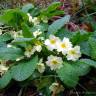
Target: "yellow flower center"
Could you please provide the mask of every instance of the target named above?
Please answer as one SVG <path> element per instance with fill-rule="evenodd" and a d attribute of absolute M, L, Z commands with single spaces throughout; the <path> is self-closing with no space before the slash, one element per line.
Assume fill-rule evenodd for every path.
<path fill-rule="evenodd" d="M 51 44 L 55 44 L 56 42 L 57 41 L 53 39 L 51 40 L 50 41 Z"/>
<path fill-rule="evenodd" d="M 76 54 L 75 50 L 71 50 L 70 53 L 70 54 L 75 55 Z"/>
<path fill-rule="evenodd" d="M 36 41 L 35 45 L 41 45 L 42 43 L 40 41 Z"/>
<path fill-rule="evenodd" d="M 66 44 L 62 43 L 61 46 L 62 48 L 66 48 Z"/>
<path fill-rule="evenodd" d="M 53 64 L 55 65 L 59 63 L 55 60 L 53 60 L 52 63 Z"/>

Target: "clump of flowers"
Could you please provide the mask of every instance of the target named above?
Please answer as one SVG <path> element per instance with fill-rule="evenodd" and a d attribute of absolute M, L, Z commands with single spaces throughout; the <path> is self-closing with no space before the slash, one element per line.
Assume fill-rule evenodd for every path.
<path fill-rule="evenodd" d="M 64 55 L 67 59 L 68 60 L 76 61 L 77 60 L 81 57 L 80 46 L 77 46 L 73 47 L 72 42 L 68 39 L 70 38 L 64 37 L 62 41 L 60 38 L 53 35 L 51 35 L 48 37 L 50 38 L 43 41 L 39 41 L 35 42 L 35 43 L 34 45 L 30 45 L 26 47 L 25 51 L 24 55 L 25 53 L 25 56 L 29 58 L 30 57 L 36 52 L 39 52 L 40 53 L 42 49 L 42 44 L 44 44 L 45 48 L 46 46 L 48 50 L 51 51 L 56 51 L 57 53 L 57 55 L 55 54 L 56 55 L 51 55 L 47 57 L 47 61 L 45 62 L 47 66 L 49 66 L 51 70 L 53 70 L 60 69 L 63 65 L 63 58 L 60 56 L 56 56 L 59 54 L 63 53 L 61 54 Z M 37 68 L 40 73 L 43 73 L 45 69 L 45 65 L 43 64 L 41 60 L 40 61 L 38 64 L 38 68 Z M 38 31 L 40 30 L 37 30 L 35 35 L 33 36 L 38 39 L 37 36 L 39 36 L 39 32 Z M 41 35 L 41 32 L 40 33 Z"/>
<path fill-rule="evenodd" d="M 70 40 L 69 39 L 69 38 L 64 37 L 63 40 L 60 40 L 60 38 L 53 35 L 50 35 L 48 40 L 47 38 L 45 41 L 45 45 L 47 46 L 48 50 L 53 51 L 55 50 L 60 53 L 61 52 L 65 57 L 66 55 L 67 60 L 70 60 L 75 61 L 79 59 L 81 57 L 80 46 L 75 46 L 74 48 Z M 52 57 L 52 56 L 51 55 L 51 57 Z"/>

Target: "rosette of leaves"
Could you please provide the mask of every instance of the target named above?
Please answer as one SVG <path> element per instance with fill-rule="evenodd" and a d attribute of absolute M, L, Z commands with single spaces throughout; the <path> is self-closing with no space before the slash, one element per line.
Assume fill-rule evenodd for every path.
<path fill-rule="evenodd" d="M 0 16 L 0 22 L 12 26 L 15 31 L 23 30 L 22 31 L 23 37 L 16 38 L 14 39 L 10 34 L 10 32 L 2 33 L 4 34 L 0 35 L 0 60 L 4 60 L 11 61 L 13 62 L 9 69 L 0 79 L 0 89 L 7 87 L 13 79 L 17 81 L 20 83 L 24 81 L 28 83 L 28 85 L 31 81 L 34 82 L 34 85 L 37 86 L 38 90 L 43 90 L 44 93 L 44 89 L 47 95 L 48 91 L 48 87 L 54 80 L 59 81 L 57 80 L 61 81 L 64 86 L 73 87 L 74 87 L 78 84 L 80 77 L 86 75 L 90 71 L 91 67 L 92 67 L 96 68 L 96 34 L 95 32 L 91 33 L 86 32 L 83 30 L 79 30 L 76 32 L 69 32 L 64 26 L 69 22 L 71 17 L 68 15 L 63 16 L 61 15 L 65 13 L 60 11 L 59 12 L 58 8 L 61 4 L 58 2 L 56 2 L 49 6 L 45 9 L 39 9 L 30 4 L 23 6 L 22 9 L 10 9 L 4 12 L 4 14 Z M 31 44 L 34 44 L 37 40 L 32 34 L 32 32 L 36 31 L 38 28 L 43 32 L 43 37 L 47 39 L 50 34 L 53 34 L 57 36 L 62 39 L 64 38 L 62 37 L 66 37 L 70 38 L 70 39 L 74 45 L 78 45 L 81 47 L 82 57 L 77 61 L 76 62 L 68 61 L 64 58 L 63 61 L 63 66 L 62 68 L 55 71 L 51 71 L 50 69 L 46 67 L 46 69 L 44 73 L 42 74 L 38 73 L 36 69 L 38 63 L 40 58 L 43 58 L 45 63 L 47 57 L 51 54 L 55 55 L 54 54 L 56 53 L 48 51 L 43 45 L 42 50 L 42 52 L 34 54 L 29 58 L 25 58 L 20 61 L 16 61 L 17 58 L 24 56 L 24 48 Z M 41 20 L 40 24 L 38 26 L 34 26 L 28 22 L 28 18 L 27 13 L 30 13 L 34 18 L 35 16 L 37 17 Z M 46 23 L 42 22 L 41 18 L 43 17 L 47 17 L 48 18 L 48 22 L 53 16 L 57 16 L 56 15 L 62 16 L 61 19 L 59 19 L 55 21 L 50 24 L 50 22 Z M 7 46 L 6 48 L 7 44 L 11 44 L 16 47 L 9 48 Z M 27 85 L 25 82 L 25 86 Z"/>

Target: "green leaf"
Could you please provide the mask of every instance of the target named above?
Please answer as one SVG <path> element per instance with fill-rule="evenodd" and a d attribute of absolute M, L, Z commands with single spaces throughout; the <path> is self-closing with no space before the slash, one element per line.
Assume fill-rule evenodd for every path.
<path fill-rule="evenodd" d="M 30 29 L 27 24 L 23 23 L 22 26 L 22 32 L 24 37 L 27 38 L 32 38 L 32 35 Z"/>
<path fill-rule="evenodd" d="M 35 40 L 36 39 L 30 38 L 17 38 L 13 40 L 12 43 L 20 43 L 27 42 L 31 42 Z"/>
<path fill-rule="evenodd" d="M 62 11 L 58 9 L 61 5 L 61 2 L 54 2 L 45 9 L 42 9 L 40 12 L 40 16 L 41 18 L 45 16 L 46 17 L 50 18 L 51 20 L 51 17 L 56 16 L 62 15 L 63 14 L 64 16 L 64 11 Z"/>
<path fill-rule="evenodd" d="M 92 34 L 92 37 L 96 38 L 96 32 L 95 30 Z"/>
<path fill-rule="evenodd" d="M 2 47 L 6 47 L 6 43 L 4 42 L 0 42 L 0 49 Z"/>
<path fill-rule="evenodd" d="M 8 23 L 10 20 L 11 22 L 11 20 L 13 17 L 13 12 L 10 11 L 12 10 L 9 10 L 5 11 L 3 15 L 0 15 L 0 22 L 6 23 L 4 22 Z"/>
<path fill-rule="evenodd" d="M 55 16 L 64 15 L 64 11 L 58 10 L 55 11 L 51 13 L 47 14 L 47 17 L 51 18 L 51 17 Z"/>
<path fill-rule="evenodd" d="M 56 14 L 59 14 L 59 15 L 63 13 L 59 13 L 60 12 L 62 11 L 57 9 L 58 8 L 62 5 L 61 4 L 60 2 L 54 2 L 49 6 L 47 7 L 49 8 L 43 9 L 41 10 L 40 15 L 41 16 L 45 16 L 49 17 L 56 16 Z M 56 13 L 57 11 L 59 12 L 57 13 Z M 63 12 L 64 15 L 64 10 Z"/>
<path fill-rule="evenodd" d="M 88 40 L 88 39 L 91 34 L 88 32 L 81 30 L 78 32 L 74 32 L 71 37 L 71 40 L 74 45 L 75 43 L 75 45 L 87 40 Z"/>
<path fill-rule="evenodd" d="M 94 67 L 95 69 L 96 67 L 96 61 L 89 59 L 81 59 L 81 63 L 82 62 L 89 65 L 90 66 Z"/>
<path fill-rule="evenodd" d="M 63 81 L 65 85 L 67 85 L 69 87 L 75 87 L 78 83 L 78 79 L 79 81 L 78 74 L 77 77 L 74 69 L 70 64 L 66 63 L 64 63 L 64 66 L 58 70 L 57 71 L 58 76 L 60 77 L 61 81 Z"/>
<path fill-rule="evenodd" d="M 81 60 L 77 60 L 79 61 L 72 63 L 72 67 L 73 67 L 76 73 L 76 75 L 81 76 L 83 76 L 87 74 L 90 70 L 90 66 L 84 62 L 81 61 Z M 70 64 L 71 64 L 71 63 L 70 62 Z"/>
<path fill-rule="evenodd" d="M 30 4 L 27 4 L 23 6 L 22 9 L 23 12 L 27 13 L 34 8 L 34 5 Z"/>
<path fill-rule="evenodd" d="M 19 46 L 20 47 L 21 45 L 22 48 L 26 48 L 28 44 L 34 44 L 34 43 L 36 40 L 36 38 L 17 38 L 15 39 L 10 43 L 14 46 Z"/>
<path fill-rule="evenodd" d="M 48 24 L 41 23 L 40 25 L 33 26 L 31 29 L 32 32 L 34 32 L 38 30 L 39 29 L 41 29 L 39 30 L 43 32 L 48 30 Z"/>
<path fill-rule="evenodd" d="M 6 87 L 10 82 L 12 78 L 11 75 L 10 71 L 7 71 L 0 79 L 0 89 L 2 89 Z"/>
<path fill-rule="evenodd" d="M 78 61 L 76 62 L 69 62 L 71 63 L 64 62 L 64 65 L 61 69 L 57 70 L 57 73 L 61 80 L 62 82 L 63 80 L 64 84 L 70 87 L 74 87 L 78 84 L 79 76 L 82 76 L 87 74 L 90 70 L 90 66 L 85 63 L 81 62 L 82 61 Z"/>
<path fill-rule="evenodd" d="M 96 60 L 96 39 L 91 37 L 89 39 L 90 51 L 92 59 Z"/>
<path fill-rule="evenodd" d="M 43 93 L 41 94 L 44 94 L 46 96 L 51 96 L 51 92 L 50 91 L 49 86 L 45 86 L 47 87 L 39 91 Z"/>
<path fill-rule="evenodd" d="M 46 87 L 47 86 L 51 85 L 52 83 L 52 78 L 50 77 L 42 77 L 39 79 L 34 80 L 34 82 L 36 86 L 38 89 L 38 90 L 42 90 L 41 89 Z"/>
<path fill-rule="evenodd" d="M 72 42 L 74 45 L 79 44 L 88 40 L 90 38 L 88 37 L 92 35 L 91 34 L 82 30 L 81 30 L 77 32 L 71 32 L 65 28 L 60 28 L 62 29 L 58 30 L 58 33 L 57 31 L 56 36 L 60 37 L 62 39 L 65 37 L 69 38 Z"/>
<path fill-rule="evenodd" d="M 36 55 L 34 58 L 29 61 L 25 62 L 22 62 L 18 63 L 18 65 L 12 67 L 11 71 L 12 75 L 12 78 L 16 80 L 17 81 L 23 81 L 29 78 L 33 73 L 36 68 L 38 62 L 38 58 Z"/>
<path fill-rule="evenodd" d="M 85 55 L 90 56 L 90 47 L 88 41 L 83 41 L 85 42 L 81 42 L 80 45 L 81 53 Z"/>
<path fill-rule="evenodd" d="M 61 6 L 61 3 L 59 2 L 53 2 L 52 4 L 48 6 L 47 11 L 47 12 L 51 12 L 54 11 Z"/>
<path fill-rule="evenodd" d="M 53 34 L 54 34 L 66 24 L 69 22 L 70 18 L 70 17 L 71 16 L 67 15 L 62 18 L 55 21 L 49 26 L 48 31 L 48 35 Z"/>
<path fill-rule="evenodd" d="M 59 30 L 56 34 L 56 36 L 63 40 L 64 37 L 66 37 L 70 39 L 72 36 L 72 32 L 69 32 L 67 29 L 63 28 Z"/>
<path fill-rule="evenodd" d="M 23 53 L 21 49 L 19 48 L 11 48 L 1 47 L 0 50 L 0 59 L 3 60 L 1 59 L 6 60 L 15 60 L 20 57 L 23 56 Z"/>
<path fill-rule="evenodd" d="M 40 9 L 39 8 L 35 8 L 32 10 L 30 10 L 30 14 L 34 17 L 37 17 L 40 13 Z"/>
<path fill-rule="evenodd" d="M 12 39 L 11 35 L 7 33 L 2 34 L 4 35 L 0 35 L 0 42 L 4 42 Z"/>
<path fill-rule="evenodd" d="M 28 16 L 19 9 L 8 9 L 10 10 L 6 10 L 4 14 L 0 16 L 0 22 L 5 23 L 3 24 L 8 24 L 16 28 L 17 28 L 21 27 L 21 23 L 25 21 L 27 21 L 28 17 Z"/>

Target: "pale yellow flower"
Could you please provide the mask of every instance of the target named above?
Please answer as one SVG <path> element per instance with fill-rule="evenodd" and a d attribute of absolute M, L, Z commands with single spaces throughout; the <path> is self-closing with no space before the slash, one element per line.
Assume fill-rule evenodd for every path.
<path fill-rule="evenodd" d="M 42 33 L 39 28 L 37 31 L 33 32 L 33 36 L 36 38 L 38 36 L 42 34 Z"/>
<path fill-rule="evenodd" d="M 38 37 L 38 40 L 44 41 L 46 39 L 43 37 Z"/>
<path fill-rule="evenodd" d="M 35 16 L 32 20 L 32 22 L 34 25 L 38 25 L 40 22 L 38 18 L 36 17 Z"/>
<path fill-rule="evenodd" d="M 27 13 L 28 19 L 29 17 L 29 22 L 32 23 L 33 21 L 33 19 L 31 15 L 29 14 L 31 13 Z"/>
<path fill-rule="evenodd" d="M 75 61 L 79 59 L 81 57 L 80 46 L 75 46 L 75 47 L 70 49 L 67 54 L 67 60 L 70 60 Z"/>
<path fill-rule="evenodd" d="M 10 32 L 11 36 L 15 39 L 21 37 L 23 37 L 22 30 L 19 31 L 15 32 L 17 31 L 12 31 Z"/>
<path fill-rule="evenodd" d="M 42 61 L 44 60 L 40 59 L 39 63 L 37 64 L 37 68 L 40 73 L 43 73 L 45 70 L 45 66 L 43 62 Z"/>
<path fill-rule="evenodd" d="M 64 87 L 57 82 L 56 82 L 52 83 L 52 84 L 49 88 L 51 92 L 55 92 L 55 94 L 57 94 L 61 92 L 62 91 L 64 91 Z"/>
<path fill-rule="evenodd" d="M 34 46 L 34 48 L 37 52 L 41 52 L 42 48 L 42 46 L 41 45 L 38 45 Z"/>
<path fill-rule="evenodd" d="M 51 56 L 48 56 L 47 60 L 49 61 L 46 61 L 47 67 L 48 65 L 51 69 L 52 70 L 60 69 L 62 67 L 63 61 L 61 57 L 56 57 L 58 56 L 49 55 Z"/>
<path fill-rule="evenodd" d="M 56 90 L 59 85 L 59 83 L 56 82 L 52 83 L 52 84 L 49 88 L 51 92 L 54 92 Z"/>
<path fill-rule="evenodd" d="M 25 56 L 29 58 L 34 54 L 36 50 L 33 48 L 31 47 L 33 46 L 28 46 L 25 51 L 24 54 Z"/>
<path fill-rule="evenodd" d="M 35 24 L 33 25 L 38 25 L 40 22 L 38 18 L 37 17 L 33 17 L 29 14 L 31 13 L 27 13 L 28 19 L 29 17 L 29 22 Z"/>
<path fill-rule="evenodd" d="M 58 42 L 57 50 L 58 52 L 62 52 L 63 55 L 66 55 L 69 49 L 72 48 L 72 45 L 69 39 L 69 38 L 64 37 L 63 41 Z"/>
<path fill-rule="evenodd" d="M 41 19 L 44 23 L 48 23 L 48 17 L 44 16 L 43 15 Z"/>
<path fill-rule="evenodd" d="M 47 46 L 48 50 L 52 51 L 57 48 L 57 45 L 60 40 L 59 38 L 54 36 L 55 35 L 50 35 L 48 40 L 47 38 L 45 41 L 45 45 Z"/>

